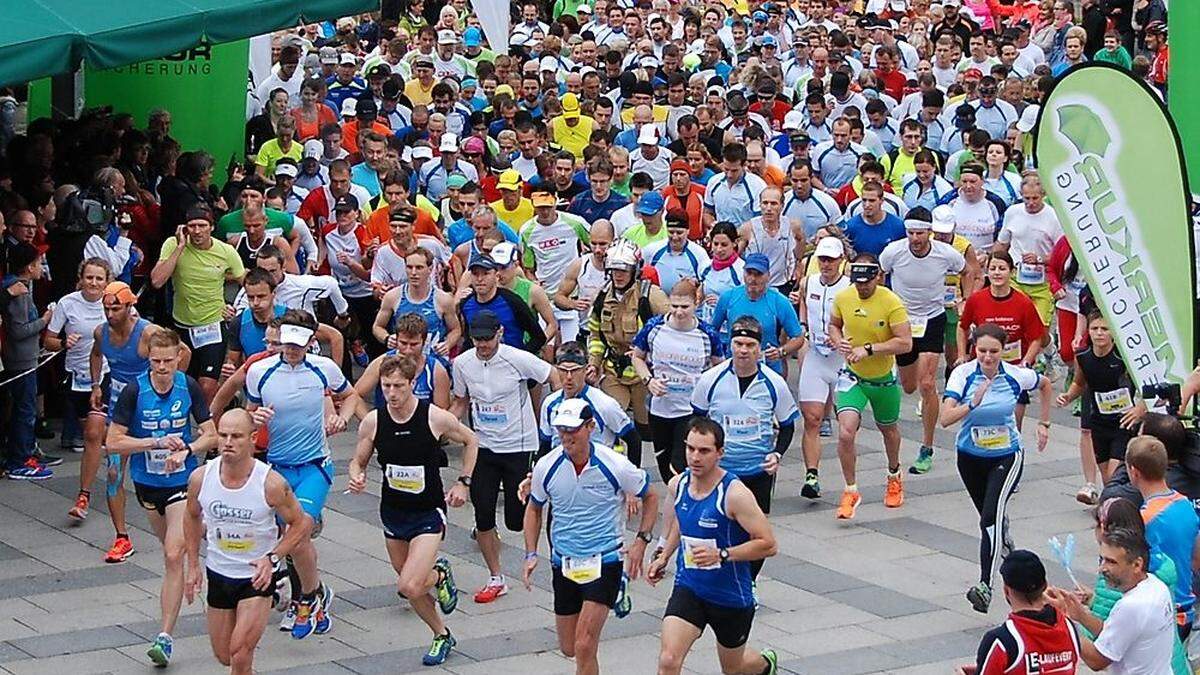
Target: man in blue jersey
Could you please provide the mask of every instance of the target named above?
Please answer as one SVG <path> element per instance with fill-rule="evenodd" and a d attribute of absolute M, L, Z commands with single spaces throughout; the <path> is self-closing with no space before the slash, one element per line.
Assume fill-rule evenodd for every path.
<path fill-rule="evenodd" d="M 106 443 L 109 452 L 130 457 L 129 469 L 139 503 L 147 510 L 150 523 L 161 542 L 165 569 L 160 597 L 161 617 L 160 631 L 146 653 L 156 666 L 163 667 L 169 664 L 173 644 L 171 634 L 178 618 L 184 591 L 184 572 L 185 537 L 183 528 L 189 476 L 207 451 L 216 447 L 216 435 L 206 400 L 197 381 L 179 370 L 181 341 L 174 331 L 164 329 L 154 332 L 149 339 L 149 370 L 124 387 L 114 406 Z M 199 426 L 199 435 L 193 433 L 192 422 Z"/>
<path fill-rule="evenodd" d="M 728 331 L 727 324 L 731 326 L 742 317 L 752 317 L 757 321 L 761 337 L 762 352 L 767 365 L 777 373 L 784 373 L 784 362 L 790 355 L 798 352 L 804 344 L 804 331 L 794 307 L 786 296 L 774 288 L 768 287 L 770 271 L 770 260 L 764 253 L 747 254 L 744 261 L 745 283 L 729 290 L 721 295 L 713 312 L 712 327 L 726 335 Z M 780 344 L 781 332 L 788 339 Z"/>
<path fill-rule="evenodd" d="M 315 319 L 303 310 L 288 310 L 281 318 L 280 332 L 281 352 L 251 364 L 246 376 L 247 406 L 259 426 L 266 424 L 269 434 L 267 460 L 290 484 L 302 508 L 319 524 L 323 507 L 333 479 L 333 464 L 329 455 L 327 436 L 343 431 L 360 404 L 358 397 L 334 362 L 326 357 L 309 353 L 317 327 Z M 310 539 L 301 544 L 290 557 L 300 582 L 301 596 L 296 603 L 291 632 L 294 638 L 301 639 L 314 632 L 325 633 L 332 627 L 328 609 L 334 593 L 319 580 L 316 549 Z M 338 402 L 340 412 L 326 416 L 325 411 L 325 392 L 330 392 Z"/>
<path fill-rule="evenodd" d="M 498 271 L 501 267 L 488 255 L 476 254 L 471 257 L 468 267 L 471 291 L 458 305 L 460 325 L 470 326 L 479 314 L 485 310 L 494 314 L 504 328 L 504 343 L 537 355 L 546 343 L 546 335 L 529 305 L 513 291 L 499 285 Z M 464 349 L 470 348 L 473 344 L 468 333 L 464 342 Z"/>
<path fill-rule="evenodd" d="M 777 670 L 777 655 L 770 648 L 756 655 L 747 655 L 745 647 L 755 612 L 755 605 L 750 561 L 760 561 L 777 553 L 777 545 L 768 520 L 747 487 L 720 466 L 724 453 L 724 431 L 718 423 L 708 418 L 693 418 L 689 423 L 685 443 L 687 470 L 670 480 L 667 493 L 674 506 L 664 514 L 665 545 L 647 568 L 647 579 L 652 585 L 663 579 L 671 557 L 676 555 L 676 582 L 666 608 L 661 633 L 659 674 L 680 674 L 686 656 L 707 625 L 711 626 L 716 637 L 718 658 L 723 672 L 774 674 Z"/>
<path fill-rule="evenodd" d="M 554 515 L 549 532 L 556 626 L 562 654 L 575 658 L 577 675 L 599 673 L 598 642 L 609 611 L 616 605 L 624 572 L 632 580 L 639 576 L 658 510 L 658 495 L 650 488 L 648 474 L 614 451 L 590 440 L 595 425 L 593 409 L 583 399 L 570 399 L 562 403 L 552 421 L 563 445 L 541 458 L 534 466 L 530 493 L 523 524 L 525 546 L 524 583 L 528 590 L 539 559 L 538 544 L 542 530 L 543 509 L 549 504 Z M 624 541 L 626 495 L 640 499 L 640 519 L 635 540 L 627 546 Z"/>

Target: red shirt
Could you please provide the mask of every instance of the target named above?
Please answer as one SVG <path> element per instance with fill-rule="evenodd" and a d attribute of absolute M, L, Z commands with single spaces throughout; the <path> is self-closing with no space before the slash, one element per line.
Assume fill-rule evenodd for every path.
<path fill-rule="evenodd" d="M 1008 621 L 986 634 L 977 655 L 977 675 L 1060 675 L 1075 674 L 1079 659 L 1079 644 L 1074 626 L 1066 620 L 1064 615 L 1048 606 L 1039 611 L 1025 611 L 1009 613 Z"/>
<path fill-rule="evenodd" d="M 884 91 L 898 101 L 902 100 L 907 80 L 905 76 L 897 70 L 893 70 L 889 73 L 885 73 L 880 69 L 875 69 L 875 74 Z"/>
<path fill-rule="evenodd" d="M 665 205 L 665 212 L 681 211 L 686 213 L 689 226 L 688 239 L 694 241 L 701 241 L 705 235 L 702 218 L 703 214 L 703 206 L 702 201 L 706 188 L 690 182 L 690 190 L 687 195 L 680 197 L 674 185 L 669 185 L 661 190 Z"/>
<path fill-rule="evenodd" d="M 1045 328 L 1034 304 L 1025 294 L 1013 288 L 1007 297 L 1000 298 L 994 297 L 988 287 L 971 294 L 964 305 L 959 324 L 964 330 L 990 323 L 997 324 L 1007 332 L 1008 340 L 1002 353 L 1005 361 L 1014 364 L 1019 364 L 1031 345 L 1040 340 L 1045 333 Z M 1019 349 L 1014 359 L 1010 352 L 1015 348 Z"/>

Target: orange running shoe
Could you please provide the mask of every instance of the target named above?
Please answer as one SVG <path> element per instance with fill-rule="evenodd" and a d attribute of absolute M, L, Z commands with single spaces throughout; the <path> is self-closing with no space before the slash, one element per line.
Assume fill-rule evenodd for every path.
<path fill-rule="evenodd" d="M 857 509 L 862 499 L 861 495 L 856 489 L 855 491 L 845 490 L 842 495 L 836 513 L 837 519 L 849 520 L 854 518 Z"/>
<path fill-rule="evenodd" d="M 887 486 L 884 501 L 885 508 L 898 508 L 904 503 L 904 495 L 901 477 L 898 474 L 893 476 L 889 475 L 887 479 Z"/>
<path fill-rule="evenodd" d="M 107 563 L 120 563 L 124 562 L 135 553 L 130 539 L 127 538 L 117 537 L 103 560 Z"/>
<path fill-rule="evenodd" d="M 474 596 L 474 602 L 482 604 L 493 602 L 502 595 L 506 595 L 508 591 L 507 583 L 501 578 L 492 577 L 485 586 L 479 589 Z"/>
<path fill-rule="evenodd" d="M 81 492 L 77 497 L 75 504 L 68 512 L 69 517 L 75 520 L 82 521 L 86 519 L 89 511 L 90 497 L 85 493 Z"/>

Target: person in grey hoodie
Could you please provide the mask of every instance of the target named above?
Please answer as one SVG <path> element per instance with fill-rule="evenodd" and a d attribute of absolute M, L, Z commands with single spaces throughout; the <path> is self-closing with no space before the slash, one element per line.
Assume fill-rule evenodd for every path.
<path fill-rule="evenodd" d="M 5 372 L 0 381 L 16 378 L 5 384 L 12 407 L 4 445 L 7 474 L 10 479 L 42 480 L 52 477 L 52 472 L 33 457 L 35 444 L 34 429 L 36 413 L 37 379 L 36 369 L 39 352 L 39 336 L 49 320 L 51 309 L 39 316 L 31 294 L 32 282 L 42 277 L 42 253 L 33 245 L 23 242 L 10 246 L 8 253 L 9 274 L 0 281 L 0 286 L 6 291 L 20 283 L 26 291 L 9 292 L 10 300 L 3 309 L 4 340 L 0 349 L 5 367 Z"/>

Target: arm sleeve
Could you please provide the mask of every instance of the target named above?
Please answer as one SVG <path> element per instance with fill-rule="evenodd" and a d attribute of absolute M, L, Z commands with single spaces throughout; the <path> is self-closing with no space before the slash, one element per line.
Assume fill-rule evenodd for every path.
<path fill-rule="evenodd" d="M 197 424 L 202 424 L 211 418 L 211 412 L 202 390 L 196 380 L 190 376 L 185 376 L 186 378 L 188 392 L 191 399 L 191 414 Z"/>
<path fill-rule="evenodd" d="M 780 425 L 777 433 L 773 450 L 782 457 L 786 452 L 789 447 L 794 435 L 795 429 L 795 425 L 794 421 L 790 421 Z"/>
<path fill-rule="evenodd" d="M 319 367 L 326 380 L 329 390 L 334 393 L 340 393 L 346 390 L 348 386 L 348 381 L 338 366 L 330 359 L 323 358 L 319 360 Z"/>
<path fill-rule="evenodd" d="M 56 304 L 49 321 L 46 327 L 49 333 L 56 335 L 62 332 L 67 321 L 65 303 L 61 301 Z"/>
<path fill-rule="evenodd" d="M 117 424 L 124 426 L 128 429 L 131 425 L 140 387 L 136 381 L 130 383 L 124 388 L 119 396 L 112 412 L 112 421 Z"/>
<path fill-rule="evenodd" d="M 247 397 L 250 402 L 258 405 L 262 404 L 261 380 L 263 369 L 251 366 L 247 368 L 244 387 Z M 253 365 L 258 365 L 258 361 Z"/>
<path fill-rule="evenodd" d="M 499 291 L 510 305 L 516 319 L 526 336 L 525 350 L 532 353 L 539 352 L 546 343 L 546 335 L 532 309 L 513 292 L 506 289 L 500 289 Z"/>
<path fill-rule="evenodd" d="M 966 393 L 967 368 L 960 366 L 953 369 L 947 379 L 943 396 L 957 401 L 961 401 Z"/>

